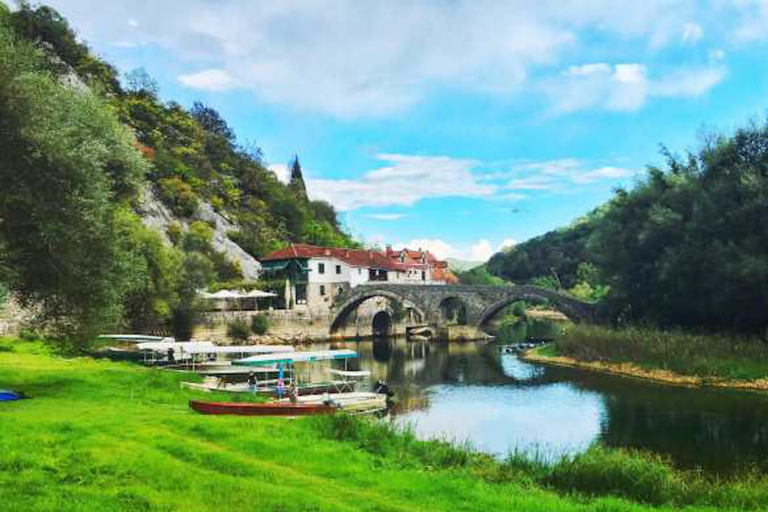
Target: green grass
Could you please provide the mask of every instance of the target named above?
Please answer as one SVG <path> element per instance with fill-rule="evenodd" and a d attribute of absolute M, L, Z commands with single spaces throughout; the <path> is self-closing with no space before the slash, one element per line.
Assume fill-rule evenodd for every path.
<path fill-rule="evenodd" d="M 750 380 L 768 377 L 768 343 L 763 339 L 721 334 L 700 334 L 644 328 L 612 329 L 601 325 L 571 325 L 562 337 L 556 340 L 554 346 L 557 354 L 585 361 L 631 362 L 647 368 L 669 370 L 682 375 L 690 375 L 707 378 L 743 379 Z"/>
<path fill-rule="evenodd" d="M 458 511 L 481 510 L 550 511 L 623 511 L 670 510 L 673 504 L 708 503 L 736 508 L 755 508 L 755 503 L 768 503 L 758 491 L 768 488 L 761 479 L 713 486 L 723 490 L 722 500 L 681 500 L 674 494 L 645 497 L 646 480 L 626 491 L 638 458 L 626 455 L 626 459 L 605 450 L 597 464 L 589 454 L 590 465 L 574 460 L 551 466 L 518 457 L 503 463 L 465 447 L 416 440 L 412 432 L 401 432 L 387 424 L 345 417 L 291 419 L 201 416 L 187 409 L 189 397 L 204 396 L 178 387 L 185 375 L 89 358 L 59 358 L 37 342 L 14 342 L 0 340 L 0 387 L 24 391 L 34 399 L 0 404 L 0 508 L 3 512 L 28 511 L 354 511 Z M 651 461 L 647 472 L 666 470 L 662 489 L 674 488 L 681 477 L 661 462 Z M 624 468 L 624 479 L 605 478 L 596 481 L 594 472 L 611 472 Z M 632 502 L 628 499 L 666 504 L 658 508 Z M 732 493 L 736 484 L 745 486 L 742 494 Z M 605 495 L 624 494 L 624 498 Z"/>

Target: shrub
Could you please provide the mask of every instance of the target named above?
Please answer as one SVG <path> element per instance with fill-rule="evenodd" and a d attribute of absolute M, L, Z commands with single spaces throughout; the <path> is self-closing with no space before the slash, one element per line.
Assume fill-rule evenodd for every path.
<path fill-rule="evenodd" d="M 267 316 L 259 314 L 252 317 L 251 322 L 251 329 L 254 334 L 258 335 L 262 335 L 266 334 L 269 328 L 269 322 Z"/>
<path fill-rule="evenodd" d="M 637 501 L 658 505 L 670 502 L 684 492 L 685 483 L 680 475 L 667 463 L 657 456 L 649 454 L 642 454 L 616 449 L 610 449 L 594 446 L 585 452 L 562 460 L 552 468 L 550 474 L 544 478 L 545 482 L 562 491 L 575 492 L 595 496 L 609 495 L 622 496 Z"/>
<path fill-rule="evenodd" d="M 198 200 L 191 186 L 178 177 L 162 178 L 158 183 L 161 195 L 164 200 L 177 215 L 184 217 L 190 217 L 197 211 L 198 205 Z"/>
<path fill-rule="evenodd" d="M 184 233 L 184 229 L 180 223 L 176 222 L 168 224 L 166 232 L 170 240 L 173 245 L 178 245 L 181 241 L 183 237 Z"/>
<path fill-rule="evenodd" d="M 246 321 L 241 319 L 237 319 L 230 322 L 227 330 L 229 337 L 235 340 L 240 341 L 247 341 L 250 336 L 251 332 L 251 328 Z"/>

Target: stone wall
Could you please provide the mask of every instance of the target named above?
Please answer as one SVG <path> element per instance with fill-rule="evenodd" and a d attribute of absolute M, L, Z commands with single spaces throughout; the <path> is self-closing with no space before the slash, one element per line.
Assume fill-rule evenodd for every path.
<path fill-rule="evenodd" d="M 32 318 L 32 313 L 20 307 L 16 301 L 10 299 L 5 304 L 0 306 L 0 336 L 18 336 L 23 328 L 28 325 Z"/>
<path fill-rule="evenodd" d="M 332 312 L 321 312 L 304 309 L 294 310 L 238 311 L 207 312 L 203 314 L 201 321 L 193 333 L 193 338 L 222 342 L 228 341 L 227 328 L 230 323 L 236 320 L 242 320 L 250 324 L 253 315 L 266 315 L 269 321 L 269 330 L 266 336 L 260 338 L 260 342 L 275 343 L 287 342 L 294 343 L 309 341 L 320 341 L 330 339 L 330 327 L 333 317 Z M 369 337 L 373 335 L 372 325 L 374 316 L 382 310 L 394 315 L 389 300 L 382 297 L 375 297 L 361 303 L 354 314 L 350 315 L 344 325 L 333 334 L 333 339 Z M 406 329 L 404 321 L 392 325 L 392 335 L 404 335 Z"/>

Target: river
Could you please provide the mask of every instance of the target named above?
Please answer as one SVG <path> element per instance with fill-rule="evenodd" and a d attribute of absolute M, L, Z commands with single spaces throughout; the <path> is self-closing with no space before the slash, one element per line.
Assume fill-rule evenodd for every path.
<path fill-rule="evenodd" d="M 514 450 L 535 450 L 542 456 L 550 458 L 587 449 L 590 444 L 598 442 L 608 446 L 640 448 L 669 457 L 676 466 L 688 468 L 698 467 L 717 473 L 727 473 L 747 464 L 768 464 L 768 396 L 738 391 L 679 388 L 573 369 L 530 364 L 505 351 L 502 343 L 459 343 L 409 342 L 403 339 L 333 343 L 334 348 L 350 348 L 359 352 L 358 367 L 372 371 L 373 379 L 385 379 L 396 392 L 397 404 L 390 414 L 394 421 L 410 425 L 421 438 L 440 438 L 456 442 L 469 442 L 479 449 L 502 456 Z M 558 330 L 554 323 L 538 322 L 533 324 L 521 324 L 505 334 L 507 340 L 521 341 L 527 336 L 547 336 Z"/>

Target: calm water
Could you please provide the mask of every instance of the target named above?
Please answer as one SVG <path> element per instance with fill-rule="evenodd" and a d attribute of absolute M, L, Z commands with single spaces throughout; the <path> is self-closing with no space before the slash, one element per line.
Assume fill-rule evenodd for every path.
<path fill-rule="evenodd" d="M 502 456 L 514 449 L 537 449 L 548 456 L 585 450 L 591 443 L 600 442 L 610 446 L 641 448 L 669 456 L 679 467 L 699 467 L 718 472 L 728 472 L 743 464 L 759 464 L 768 469 L 768 396 L 741 392 L 696 390 L 669 387 L 571 369 L 531 365 L 501 351 L 498 343 L 427 343 L 388 339 L 376 341 L 337 343 L 332 346 L 359 351 L 359 368 L 371 370 L 374 378 L 386 379 L 397 394 L 398 404 L 393 414 L 395 420 L 412 424 L 422 438 L 436 437 L 460 442 L 465 440 L 482 449 Z M 520 327 L 517 332 L 507 333 L 508 338 L 551 334 L 551 323 Z"/>

